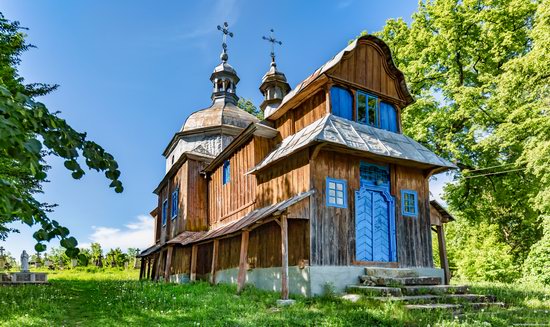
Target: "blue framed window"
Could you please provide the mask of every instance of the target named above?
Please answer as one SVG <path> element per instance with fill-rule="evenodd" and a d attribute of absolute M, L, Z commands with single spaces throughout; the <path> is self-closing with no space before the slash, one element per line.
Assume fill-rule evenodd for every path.
<path fill-rule="evenodd" d="M 347 208 L 347 182 L 344 180 L 330 178 L 326 177 L 326 198 L 327 206 L 334 207 L 343 208 Z"/>
<path fill-rule="evenodd" d="M 402 190 L 401 193 L 401 200 L 402 214 L 403 216 L 416 217 L 418 216 L 418 199 L 417 192 L 412 190 Z"/>
<path fill-rule="evenodd" d="M 346 119 L 353 120 L 353 97 L 351 93 L 346 89 L 336 86 L 332 86 L 330 92 L 332 112 L 335 115 Z"/>
<path fill-rule="evenodd" d="M 357 94 L 356 108 L 357 112 L 357 121 L 360 123 L 369 125 L 375 127 L 379 127 L 379 112 L 378 99 L 377 97 L 364 92 L 358 91 Z"/>
<path fill-rule="evenodd" d="M 176 190 L 174 190 L 172 194 L 171 211 L 171 218 L 173 219 L 177 218 L 178 214 L 179 206 L 179 188 L 176 188 Z"/>
<path fill-rule="evenodd" d="M 223 185 L 224 185 L 230 182 L 230 162 L 229 160 L 225 160 L 223 164 Z"/>
<path fill-rule="evenodd" d="M 162 221 L 162 225 L 165 226 L 167 221 L 168 202 L 168 201 L 169 200 L 165 199 L 162 204 Z"/>

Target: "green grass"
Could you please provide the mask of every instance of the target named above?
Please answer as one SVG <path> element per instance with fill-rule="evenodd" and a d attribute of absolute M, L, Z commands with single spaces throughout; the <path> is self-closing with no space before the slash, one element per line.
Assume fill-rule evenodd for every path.
<path fill-rule="evenodd" d="M 248 286 L 241 296 L 235 295 L 236 287 L 229 285 L 210 286 L 206 283 L 178 285 L 137 281 L 137 271 L 125 271 L 109 270 L 92 272 L 79 271 L 50 272 L 50 285 L 8 286 L 0 287 L 0 326 L 401 326 L 490 326 L 509 326 L 515 323 L 544 325 L 550 323 L 550 288 L 535 285 L 479 284 L 474 285 L 475 290 L 483 293 L 496 295 L 499 301 L 504 301 L 510 305 L 507 309 L 485 310 L 481 312 L 467 312 L 459 318 L 446 312 L 412 313 L 405 310 L 397 303 L 382 303 L 367 301 L 353 303 L 332 297 L 305 298 L 296 296 L 297 303 L 293 306 L 282 308 L 276 307 L 277 293 L 261 291 Z"/>

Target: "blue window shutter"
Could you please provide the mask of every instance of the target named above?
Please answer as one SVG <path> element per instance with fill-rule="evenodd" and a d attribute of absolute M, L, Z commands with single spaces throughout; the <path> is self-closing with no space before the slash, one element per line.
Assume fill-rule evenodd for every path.
<path fill-rule="evenodd" d="M 331 89 L 331 95 L 332 113 L 337 116 L 347 119 L 352 120 L 352 116 L 353 108 L 352 109 L 353 101 L 352 94 L 347 90 L 341 87 L 333 86 Z"/>
<path fill-rule="evenodd" d="M 336 87 L 331 87 L 331 95 L 332 113 L 337 116 L 340 116 L 340 88 Z"/>
<path fill-rule="evenodd" d="M 380 105 L 380 114 L 381 128 L 392 132 L 397 132 L 397 120 L 396 109 L 390 104 L 385 102 L 381 102 Z"/>

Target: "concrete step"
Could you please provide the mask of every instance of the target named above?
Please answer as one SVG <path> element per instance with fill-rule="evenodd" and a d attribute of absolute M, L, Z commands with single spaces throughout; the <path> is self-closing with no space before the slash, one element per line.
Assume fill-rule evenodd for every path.
<path fill-rule="evenodd" d="M 390 268 L 370 267 L 366 267 L 365 270 L 365 275 L 370 276 L 388 278 L 396 278 L 415 277 L 419 277 L 419 274 L 415 271 L 411 269 L 405 268 Z"/>
<path fill-rule="evenodd" d="M 464 294 L 468 292 L 468 286 L 464 285 L 422 285 L 418 286 L 402 286 L 401 288 L 403 295 L 429 295 L 452 294 Z"/>
<path fill-rule="evenodd" d="M 388 296 L 401 297 L 402 293 L 400 288 L 388 287 L 371 286 L 359 285 L 348 285 L 346 288 L 346 292 L 352 294 L 364 294 L 364 295 L 377 297 L 384 296 Z"/>
<path fill-rule="evenodd" d="M 414 304 L 423 304 L 444 303 L 451 304 L 467 302 L 476 303 L 488 303 L 495 302 L 495 297 L 493 296 L 472 294 L 449 294 L 445 295 L 407 295 L 399 297 L 376 297 L 372 298 L 382 301 L 397 301 Z"/>
<path fill-rule="evenodd" d="M 506 304 L 502 302 L 482 302 L 478 303 L 470 303 L 463 305 L 476 310 L 492 308 L 505 308 L 506 306 Z"/>
<path fill-rule="evenodd" d="M 360 281 L 363 285 L 374 286 L 380 286 L 399 287 L 409 285 L 439 285 L 443 281 L 438 277 L 402 277 L 398 278 L 380 277 L 365 275 L 359 277 Z"/>

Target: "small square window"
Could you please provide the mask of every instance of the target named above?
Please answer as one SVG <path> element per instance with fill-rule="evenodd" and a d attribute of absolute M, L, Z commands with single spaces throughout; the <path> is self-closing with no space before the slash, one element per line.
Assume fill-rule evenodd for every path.
<path fill-rule="evenodd" d="M 343 208 L 347 208 L 347 184 L 345 180 L 341 180 L 329 178 L 328 177 L 326 182 L 327 188 L 326 192 L 327 196 L 327 206 Z"/>
<path fill-rule="evenodd" d="M 401 200 L 402 212 L 403 216 L 417 217 L 418 215 L 418 201 L 417 192 L 412 190 L 402 190 L 401 193 Z"/>

